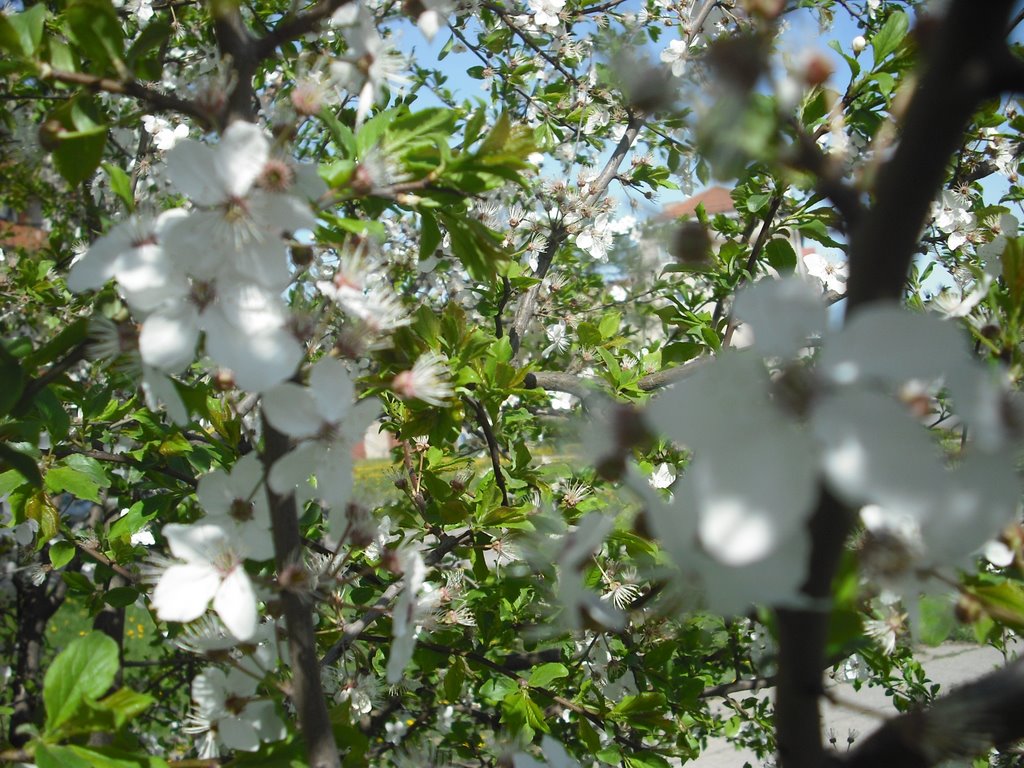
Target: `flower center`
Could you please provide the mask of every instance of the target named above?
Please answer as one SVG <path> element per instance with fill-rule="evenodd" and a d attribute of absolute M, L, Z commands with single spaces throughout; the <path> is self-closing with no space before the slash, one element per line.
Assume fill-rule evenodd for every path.
<path fill-rule="evenodd" d="M 252 520 L 254 516 L 255 503 L 246 499 L 237 498 L 232 501 L 229 510 L 229 515 L 235 520 L 239 522 L 244 522 Z"/>
<path fill-rule="evenodd" d="M 288 164 L 279 159 L 274 158 L 267 161 L 257 182 L 260 187 L 272 192 L 285 192 L 290 189 L 294 181 L 294 171 Z"/>

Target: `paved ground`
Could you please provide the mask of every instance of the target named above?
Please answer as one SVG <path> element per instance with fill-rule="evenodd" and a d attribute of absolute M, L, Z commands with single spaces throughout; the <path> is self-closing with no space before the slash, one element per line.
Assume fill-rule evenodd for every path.
<path fill-rule="evenodd" d="M 880 722 L 896 711 L 882 689 L 865 687 L 856 692 L 850 684 L 830 681 L 829 687 L 842 706 L 826 703 L 823 714 L 824 728 L 833 730 L 840 750 L 847 749 L 847 735 L 852 732 L 865 735 L 874 730 Z M 946 690 L 958 684 L 972 680 L 992 669 L 1004 665 L 1003 655 L 990 648 L 980 648 L 973 645 L 951 643 L 932 649 L 922 649 L 919 658 L 929 678 Z M 761 765 L 752 752 L 737 750 L 722 738 L 713 742 L 697 761 L 686 764 L 698 768 L 742 768 L 746 762 L 755 768 Z M 770 696 L 772 691 L 765 691 L 759 695 Z"/>

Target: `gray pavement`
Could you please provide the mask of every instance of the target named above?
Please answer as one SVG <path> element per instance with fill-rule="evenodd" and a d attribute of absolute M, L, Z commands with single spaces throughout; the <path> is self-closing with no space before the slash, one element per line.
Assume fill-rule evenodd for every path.
<path fill-rule="evenodd" d="M 823 724 L 827 735 L 830 728 L 837 740 L 837 748 L 842 751 L 848 748 L 847 738 L 850 733 L 866 736 L 888 717 L 897 713 L 883 689 L 864 686 L 858 691 L 849 683 L 830 679 L 826 686 L 836 703 L 826 702 L 823 708 Z M 1003 655 L 991 648 L 968 644 L 948 643 L 936 648 L 921 648 L 917 656 L 930 680 L 943 686 L 940 694 L 958 685 L 972 680 L 993 669 L 1004 665 Z M 755 768 L 763 764 L 751 751 L 737 749 L 724 738 L 712 741 L 700 758 L 687 764 L 699 768 L 742 768 L 746 762 Z M 772 696 L 771 688 L 757 693 L 759 697 Z M 750 697 L 749 692 L 735 695 L 740 699 Z"/>

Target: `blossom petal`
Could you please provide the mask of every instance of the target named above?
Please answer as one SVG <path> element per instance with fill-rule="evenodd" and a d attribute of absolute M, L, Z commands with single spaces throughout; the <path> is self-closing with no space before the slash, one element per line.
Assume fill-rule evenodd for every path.
<path fill-rule="evenodd" d="M 167 176 L 172 185 L 198 205 L 203 206 L 212 206 L 225 202 L 229 196 L 229 191 L 223 179 L 218 175 L 212 172 L 215 168 L 214 159 L 215 153 L 214 149 L 198 141 L 186 139 L 177 143 L 167 154 Z"/>
<path fill-rule="evenodd" d="M 194 360 L 196 343 L 199 335 L 199 317 L 195 307 L 185 302 L 177 302 L 168 304 L 147 317 L 142 326 L 139 339 L 140 354 L 147 364 L 165 372 L 172 373 L 178 372 L 187 366 Z"/>
<path fill-rule="evenodd" d="M 323 448 L 318 442 L 308 442 L 298 446 L 283 456 L 272 466 L 268 479 L 269 486 L 276 494 L 287 495 L 293 493 L 296 487 L 306 484 L 310 476 L 316 468 Z"/>
<path fill-rule="evenodd" d="M 251 639 L 254 635 L 258 624 L 257 601 L 254 589 L 247 573 L 242 566 L 238 564 L 228 575 L 221 584 L 214 598 L 213 607 L 227 629 L 238 639 L 244 641 Z"/>
<path fill-rule="evenodd" d="M 231 370 L 237 385 L 242 389 L 257 392 L 266 390 L 279 384 L 292 375 L 303 357 L 303 348 L 291 333 L 283 329 L 247 332 L 223 320 L 223 315 L 215 312 L 206 314 L 206 349 L 210 356 L 220 364 Z"/>
<path fill-rule="evenodd" d="M 205 523 L 187 525 L 172 523 L 164 526 L 162 531 L 174 556 L 192 563 L 210 564 L 229 543 L 229 537 L 226 531 L 218 525 Z"/>
<path fill-rule="evenodd" d="M 795 358 L 801 348 L 806 346 L 808 338 L 822 334 L 826 328 L 827 312 L 819 294 L 802 279 L 794 277 L 782 280 L 764 280 L 744 288 L 737 294 L 734 304 L 734 313 L 737 318 L 750 324 L 754 332 L 757 351 L 765 357 Z"/>
<path fill-rule="evenodd" d="M 260 741 L 258 733 L 254 725 L 246 719 L 239 717 L 228 717 L 220 720 L 217 726 L 217 733 L 221 742 L 230 749 L 250 752 L 254 752 L 259 749 Z"/>
<path fill-rule="evenodd" d="M 223 181 L 230 195 L 234 197 L 243 197 L 247 195 L 255 182 L 262 172 L 269 157 L 270 146 L 263 129 L 253 123 L 242 121 L 235 121 L 225 130 L 215 151 L 214 164 L 217 174 Z"/>
<path fill-rule="evenodd" d="M 268 390 L 263 394 L 262 403 L 264 412 L 271 425 L 280 432 L 295 438 L 306 438 L 316 436 L 324 426 L 324 421 L 320 415 L 312 391 L 308 388 L 292 382 L 285 382 Z"/>
<path fill-rule="evenodd" d="M 170 566 L 164 573 L 154 589 L 152 603 L 159 618 L 166 621 L 187 622 L 195 620 L 205 612 L 210 601 L 217 592 L 220 582 L 220 576 L 213 567 L 206 563 L 191 563 Z"/>
<path fill-rule="evenodd" d="M 189 295 L 190 289 L 187 277 L 177 269 L 166 252 L 158 245 L 145 245 L 122 253 L 117 269 L 117 280 L 127 302 L 133 309 L 143 312 L 149 312 L 169 301 L 181 301 Z"/>
<path fill-rule="evenodd" d="M 283 233 L 293 233 L 298 230 L 316 228 L 316 219 L 308 203 L 292 194 L 266 192 L 256 189 L 250 197 L 249 204 L 250 215 L 260 228 L 273 236 L 279 236 Z"/>
<path fill-rule="evenodd" d="M 896 385 L 915 378 L 931 380 L 969 365 L 966 336 L 955 326 L 931 315 L 908 312 L 895 304 L 881 304 L 861 309 L 825 346 L 821 356 L 820 369 L 835 380 L 845 384 L 860 380 L 876 378 Z"/>
<path fill-rule="evenodd" d="M 142 368 L 142 387 L 147 407 L 154 411 L 158 410 L 161 404 L 165 408 L 168 415 L 175 424 L 183 426 L 189 423 L 189 413 L 171 379 L 156 369 L 144 364 Z"/>
<path fill-rule="evenodd" d="M 351 408 L 355 399 L 355 390 L 344 364 L 334 358 L 324 357 L 314 365 L 310 377 L 310 386 L 319 412 L 325 420 L 331 423 L 339 423 Z"/>

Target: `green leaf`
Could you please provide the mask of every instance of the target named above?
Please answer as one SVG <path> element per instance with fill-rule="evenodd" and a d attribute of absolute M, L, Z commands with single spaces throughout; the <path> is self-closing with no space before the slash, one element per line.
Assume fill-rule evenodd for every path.
<path fill-rule="evenodd" d="M 547 663 L 533 669 L 528 682 L 530 686 L 542 688 L 548 687 L 551 682 L 557 679 L 565 677 L 569 674 L 567 667 L 560 663 Z"/>
<path fill-rule="evenodd" d="M 32 57 L 38 49 L 41 43 L 47 11 L 46 4 L 39 2 L 21 13 L 10 15 L 4 14 L 0 15 L 0 49 L 6 50 L 15 56 Z"/>
<path fill-rule="evenodd" d="M 622 721 L 634 726 L 660 726 L 666 723 L 663 713 L 666 711 L 666 699 L 664 694 L 651 692 L 624 697 L 609 713 L 609 719 Z"/>
<path fill-rule="evenodd" d="M 49 549 L 49 556 L 51 564 L 54 569 L 58 569 L 69 563 L 74 556 L 76 549 L 73 543 L 63 540 L 52 543 Z"/>
<path fill-rule="evenodd" d="M 138 591 L 130 587 L 118 587 L 110 589 L 103 594 L 103 600 L 109 605 L 116 608 L 123 608 L 131 605 L 135 603 L 139 596 Z"/>
<path fill-rule="evenodd" d="M 160 80 L 163 67 L 160 51 L 172 30 L 171 20 L 166 17 L 154 17 L 140 31 L 125 56 L 127 65 L 137 79 L 146 80 Z"/>
<path fill-rule="evenodd" d="M 39 526 L 36 538 L 38 548 L 55 536 L 59 528 L 59 513 L 45 493 L 41 490 L 32 494 L 26 499 L 24 507 L 24 515 L 26 519 L 36 520 Z"/>
<path fill-rule="evenodd" d="M 35 752 L 36 763 L 41 768 L 167 768 L 167 763 L 162 758 L 130 753 L 106 747 L 62 746 L 38 743 Z"/>
<path fill-rule="evenodd" d="M 69 747 L 37 743 L 35 751 L 35 761 L 38 768 L 93 768 L 92 764 L 87 758 L 80 756 Z"/>
<path fill-rule="evenodd" d="M 765 248 L 765 256 L 769 264 L 775 269 L 780 272 L 788 272 L 796 269 L 797 259 L 795 251 L 789 241 L 785 239 L 774 239 L 767 244 Z"/>
<path fill-rule="evenodd" d="M 929 646 L 938 646 L 948 638 L 957 624 L 954 607 L 950 600 L 941 597 L 925 596 L 919 600 L 920 619 L 916 634 L 916 639 Z"/>
<path fill-rule="evenodd" d="M 903 11 L 893 11 L 880 31 L 871 39 L 875 67 L 900 47 L 909 29 L 909 18 Z"/>
<path fill-rule="evenodd" d="M 150 708 L 157 701 L 153 696 L 139 692 L 127 687 L 123 687 L 94 703 L 90 703 L 90 708 L 99 711 L 110 713 L 113 717 L 114 728 L 119 729 L 127 722 L 137 717 Z"/>
<path fill-rule="evenodd" d="M 598 347 L 602 342 L 602 335 L 598 326 L 590 322 L 585 321 L 579 323 L 576 328 L 577 336 L 581 345 L 588 347 Z"/>
<path fill-rule="evenodd" d="M 128 512 L 111 524 L 108 534 L 109 539 L 127 538 L 136 533 L 158 514 L 158 510 L 154 508 L 147 510 L 145 502 L 138 502 L 129 508 Z"/>
<path fill-rule="evenodd" d="M 134 210 L 134 197 L 132 191 L 130 178 L 123 169 L 110 163 L 103 163 L 102 167 L 107 174 L 110 181 L 111 189 L 125 204 L 129 212 Z"/>
<path fill-rule="evenodd" d="M 87 130 L 61 134 L 57 145 L 53 152 L 54 160 L 58 171 L 71 186 L 76 186 L 88 179 L 100 164 L 107 140 L 107 126 L 99 126 Z"/>
<path fill-rule="evenodd" d="M 521 735 L 527 741 L 532 741 L 536 731 L 549 732 L 549 728 L 545 720 L 543 711 L 531 698 L 528 691 L 523 689 L 508 694 L 503 700 L 503 712 L 501 720 L 507 725 L 514 735 Z"/>
<path fill-rule="evenodd" d="M 605 340 L 610 339 L 616 335 L 621 324 L 622 317 L 620 313 L 616 312 L 611 312 L 604 315 L 599 322 L 598 327 L 601 337 Z"/>
<path fill-rule="evenodd" d="M 431 214 L 420 211 L 421 217 L 419 260 L 423 261 L 433 256 L 442 241 L 443 237 L 437 224 L 436 218 Z"/>
<path fill-rule="evenodd" d="M 43 687 L 43 696 L 46 713 L 46 733 L 52 733 L 69 721 L 84 700 L 100 698 L 112 685 L 119 667 L 118 648 L 114 640 L 102 632 L 94 631 L 84 637 L 73 640 L 56 658 L 46 672 Z"/>
<path fill-rule="evenodd" d="M 65 12 L 69 35 L 81 48 L 92 61 L 95 68 L 105 71 L 115 71 L 120 73 L 126 69 L 124 62 L 124 33 L 116 11 L 109 0 L 75 0 Z"/>
<path fill-rule="evenodd" d="M 9 482 L 13 482 L 14 478 L 9 474 L 13 472 L 21 477 L 17 485 L 27 482 L 37 488 L 42 487 L 42 476 L 34 458 L 15 449 L 6 442 L 0 442 L 0 471 L 10 466 L 10 470 L 5 471 L 1 476 L 6 476 Z"/>
<path fill-rule="evenodd" d="M 669 768 L 671 764 L 664 758 L 654 752 L 644 751 L 625 756 L 625 763 L 628 768 Z"/>
<path fill-rule="evenodd" d="M 446 701 L 455 702 L 459 700 L 466 677 L 467 667 L 465 661 L 460 658 L 455 660 L 449 668 L 445 675 L 443 683 L 443 690 Z"/>
<path fill-rule="evenodd" d="M 53 493 L 67 492 L 80 499 L 97 502 L 101 500 L 99 493 L 101 486 L 91 474 L 71 465 L 52 467 L 45 475 L 44 482 L 46 489 Z M 109 487 L 109 480 L 105 483 Z"/>
<path fill-rule="evenodd" d="M 757 193 L 749 196 L 746 203 L 747 210 L 751 213 L 756 213 L 763 209 L 767 205 L 771 198 L 771 193 Z"/>
<path fill-rule="evenodd" d="M 0 345 L 0 381 L 4 382 L 0 390 L 0 416 L 6 416 L 18 402 L 24 389 L 25 376 L 19 361 L 4 348 Z"/>
<path fill-rule="evenodd" d="M 979 600 L 988 616 L 1000 623 L 1018 632 L 1024 631 L 1024 586 L 1016 582 L 1007 581 L 999 584 L 971 586 L 965 588 L 969 593 Z"/>

